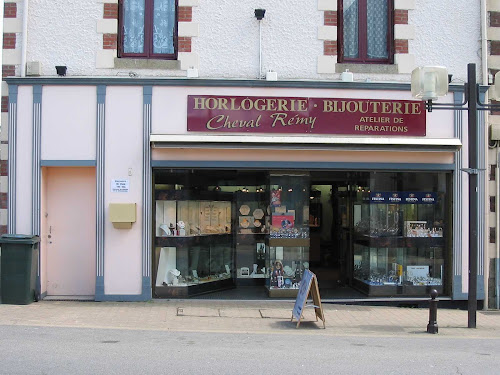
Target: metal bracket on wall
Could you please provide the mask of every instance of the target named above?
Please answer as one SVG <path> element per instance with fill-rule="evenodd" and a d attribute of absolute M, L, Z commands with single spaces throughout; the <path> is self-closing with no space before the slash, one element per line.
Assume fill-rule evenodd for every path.
<path fill-rule="evenodd" d="M 464 168 L 460 170 L 469 174 L 479 174 L 480 171 L 486 171 L 486 169 L 482 169 L 468 168 Z"/>

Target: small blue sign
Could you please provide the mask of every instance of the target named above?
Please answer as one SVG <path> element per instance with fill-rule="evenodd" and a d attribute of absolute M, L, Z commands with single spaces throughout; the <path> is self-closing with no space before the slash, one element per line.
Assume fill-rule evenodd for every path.
<path fill-rule="evenodd" d="M 437 204 L 438 196 L 436 192 L 370 192 L 370 203 L 379 204 Z"/>

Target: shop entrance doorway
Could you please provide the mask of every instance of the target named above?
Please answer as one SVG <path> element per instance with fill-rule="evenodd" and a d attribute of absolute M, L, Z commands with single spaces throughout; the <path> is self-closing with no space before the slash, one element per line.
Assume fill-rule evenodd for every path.
<path fill-rule="evenodd" d="M 352 287 L 353 267 L 353 254 L 352 249 L 353 229 L 351 215 L 353 197 L 352 192 L 354 186 L 367 186 L 369 174 L 364 172 L 330 171 L 328 172 L 319 171 L 311 173 L 310 200 L 310 268 L 318 277 L 322 299 L 343 298 L 362 298 L 366 296 Z"/>
<path fill-rule="evenodd" d="M 43 235 L 42 252 L 46 258 L 46 290 L 48 296 L 94 296 L 95 292 L 96 234 L 96 187 L 95 167 L 51 167 L 43 169 L 43 181 L 44 189 L 42 201 L 42 231 Z"/>

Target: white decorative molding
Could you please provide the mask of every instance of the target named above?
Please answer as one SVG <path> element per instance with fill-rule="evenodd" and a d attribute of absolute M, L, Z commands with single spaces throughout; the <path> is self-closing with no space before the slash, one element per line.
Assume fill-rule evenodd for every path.
<path fill-rule="evenodd" d="M 323 25 L 318 28 L 318 39 L 323 40 L 336 41 L 337 39 L 337 26 L 327 26 Z"/>
<path fill-rule="evenodd" d="M 4 193 L 8 192 L 8 177 L 6 176 L 0 176 L 0 193 Z"/>
<path fill-rule="evenodd" d="M 179 52 L 178 55 L 178 60 L 179 60 L 181 64 L 180 69 L 188 71 L 187 70 L 192 67 L 194 68 L 198 68 L 199 66 L 199 57 L 197 53 L 191 52 Z"/>
<path fill-rule="evenodd" d="M 8 221 L 8 216 L 7 209 L 0 209 L 0 225 L 7 225 Z"/>
<path fill-rule="evenodd" d="M 487 11 L 500 11 L 500 0 L 488 0 L 487 3 Z"/>
<path fill-rule="evenodd" d="M 498 55 L 491 55 L 489 56 L 488 57 L 488 68 L 491 69 L 500 70 L 500 56 Z"/>
<path fill-rule="evenodd" d="M 398 68 L 398 73 L 405 74 L 411 74 L 413 70 L 415 67 L 415 56 L 412 54 L 395 54 L 394 57 L 394 61 Z"/>
<path fill-rule="evenodd" d="M 496 124 L 500 125 L 500 115 L 489 115 L 488 118 L 488 122 L 491 124 Z"/>
<path fill-rule="evenodd" d="M 337 11 L 337 0 L 318 0 L 318 10 L 323 11 Z"/>
<path fill-rule="evenodd" d="M 108 49 L 104 50 L 101 50 L 97 51 L 96 58 L 96 68 L 114 68 L 114 59 L 117 55 L 117 50 L 113 49 Z"/>
<path fill-rule="evenodd" d="M 7 96 L 8 94 L 8 87 L 9 87 L 6 81 L 2 81 L 1 86 L 1 95 L 3 96 Z"/>
<path fill-rule="evenodd" d="M 320 55 L 322 56 L 318 56 L 317 72 L 321 74 L 328 74 L 335 73 L 335 65 L 337 62 L 337 56 L 333 56 L 327 55 L 329 56 Z"/>
<path fill-rule="evenodd" d="M 0 118 L 1 124 L 4 126 L 1 126 L 0 135 L 0 141 L 8 141 L 8 126 L 6 126 L 8 123 L 8 114 L 7 112 L 3 112 L 2 114 L 1 112 L 1 120 Z"/>
<path fill-rule="evenodd" d="M 199 0 L 179 0 L 178 2 L 178 6 L 188 6 L 195 7 L 199 6 Z"/>
<path fill-rule="evenodd" d="M 98 3 L 109 3 L 114 4 L 118 3 L 118 0 L 97 0 Z"/>
<path fill-rule="evenodd" d="M 103 34 L 107 33 L 116 34 L 118 31 L 118 20 L 116 19 L 99 19 L 101 20 L 97 20 L 97 33 L 103 33 Z"/>
<path fill-rule="evenodd" d="M 500 27 L 488 27 L 487 30 L 487 39 L 490 40 L 500 40 Z"/>
<path fill-rule="evenodd" d="M 3 23 L 4 23 L 3 30 L 4 33 L 22 33 L 22 19 L 20 18 L 4 18 Z"/>
<path fill-rule="evenodd" d="M 394 38 L 397 39 L 401 39 L 410 40 L 415 39 L 415 28 L 413 25 L 401 24 L 395 24 L 394 27 Z"/>
<path fill-rule="evenodd" d="M 21 49 L 3 49 L 3 59 L 2 63 L 5 65 L 14 65 L 21 64 L 22 57 L 21 56 Z"/>
<path fill-rule="evenodd" d="M 179 22 L 178 25 L 178 36 L 181 37 L 197 37 L 199 34 L 199 25 L 198 23 L 190 22 Z"/>
<path fill-rule="evenodd" d="M 394 7 L 395 9 L 402 10 L 411 10 L 416 8 L 415 0 L 395 0 Z"/>
<path fill-rule="evenodd" d="M 8 160 L 8 144 L 2 144 L 0 147 L 0 160 Z"/>

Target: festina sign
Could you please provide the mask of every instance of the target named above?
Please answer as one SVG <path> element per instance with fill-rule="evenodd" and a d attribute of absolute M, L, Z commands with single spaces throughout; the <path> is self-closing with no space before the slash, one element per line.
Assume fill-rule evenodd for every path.
<path fill-rule="evenodd" d="M 415 101 L 368 99 L 285 97 L 259 97 L 191 95 L 188 98 L 187 121 L 187 130 L 195 132 L 240 133 L 273 133 L 328 134 L 403 136 L 426 136 L 426 115 L 424 103 L 420 101 Z"/>

